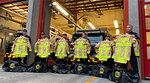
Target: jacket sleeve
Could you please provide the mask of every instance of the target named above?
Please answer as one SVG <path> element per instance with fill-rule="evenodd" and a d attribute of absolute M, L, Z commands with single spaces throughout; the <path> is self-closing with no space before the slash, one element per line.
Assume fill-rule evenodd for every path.
<path fill-rule="evenodd" d="M 112 52 L 115 53 L 115 49 L 116 41 L 118 39 L 114 39 L 116 40 L 112 41 L 111 45 L 112 43 Z"/>
<path fill-rule="evenodd" d="M 133 40 L 133 46 L 135 54 L 135 56 L 140 56 L 139 51 L 139 46 L 138 42 L 134 37 Z"/>
<path fill-rule="evenodd" d="M 14 52 L 14 49 L 16 45 L 17 38 L 16 38 L 13 43 L 12 47 L 11 52 Z"/>
<path fill-rule="evenodd" d="M 66 50 L 69 55 L 69 44 L 66 40 Z"/>
<path fill-rule="evenodd" d="M 55 44 L 50 42 L 50 50 L 52 54 L 54 52 L 54 48 Z"/>
<path fill-rule="evenodd" d="M 100 46 L 100 41 L 95 47 L 95 52 L 98 53 L 98 50 Z"/>
<path fill-rule="evenodd" d="M 56 52 L 58 44 L 58 40 L 54 45 L 54 52 Z"/>
<path fill-rule="evenodd" d="M 27 45 L 29 49 L 30 53 L 32 50 L 31 45 L 29 39 L 27 39 Z"/>
<path fill-rule="evenodd" d="M 91 46 L 88 40 L 86 41 L 87 45 L 87 51 L 88 49 L 87 53 L 90 54 L 91 48 Z"/>
<path fill-rule="evenodd" d="M 39 39 L 35 44 L 34 50 L 35 48 L 35 53 L 39 52 L 38 51 L 38 49 Z"/>
<path fill-rule="evenodd" d="M 50 47 L 50 53 L 53 53 L 53 44 L 49 41 L 51 40 L 48 40 Z"/>

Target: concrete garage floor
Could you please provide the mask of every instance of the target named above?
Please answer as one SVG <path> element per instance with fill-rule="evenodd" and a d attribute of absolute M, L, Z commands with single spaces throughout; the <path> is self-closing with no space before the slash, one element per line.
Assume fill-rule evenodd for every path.
<path fill-rule="evenodd" d="M 92 76 L 79 75 L 75 74 L 63 74 L 49 73 L 51 72 L 47 73 L 33 73 L 25 72 L 21 73 L 15 72 L 4 72 L 2 69 L 2 64 L 0 64 L 0 83 L 115 83 L 113 82 L 112 82 L 106 79 Z M 150 83 L 150 81 L 142 81 L 142 83 Z"/>

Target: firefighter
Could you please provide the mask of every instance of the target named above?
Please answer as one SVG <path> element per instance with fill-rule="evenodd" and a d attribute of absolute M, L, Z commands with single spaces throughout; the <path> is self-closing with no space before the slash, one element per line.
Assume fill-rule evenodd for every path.
<path fill-rule="evenodd" d="M 59 58 L 60 59 L 65 61 L 66 63 L 66 58 L 69 53 L 69 45 L 67 40 L 63 37 L 64 38 L 61 38 L 58 40 L 57 41 L 55 44 L 55 57 Z"/>
<path fill-rule="evenodd" d="M 74 73 L 82 74 L 80 73 L 89 73 L 88 70 L 89 72 L 88 59 L 88 54 L 90 54 L 91 48 L 91 46 L 89 42 L 91 42 L 86 38 L 87 34 L 86 33 L 82 33 L 82 37 L 79 37 L 79 38 L 75 40 L 74 45 L 74 57 L 75 59 L 79 59 L 79 61 L 75 63 L 73 68 L 74 70 L 73 69 Z"/>
<path fill-rule="evenodd" d="M 55 58 L 55 63 L 54 63 L 51 65 L 52 69 L 53 72 L 62 73 L 64 74 L 68 72 L 68 64 L 67 59 L 69 52 L 69 45 L 67 40 L 63 37 L 57 40 L 56 41 L 54 51 L 55 51 L 55 55 L 56 59 Z"/>
<path fill-rule="evenodd" d="M 70 46 L 70 42 L 68 38 L 67 39 L 67 34 L 65 33 L 63 33 L 63 38 L 67 40 L 67 41 Z"/>
<path fill-rule="evenodd" d="M 121 35 L 117 37 L 114 41 L 114 46 L 115 44 L 114 49 L 115 50 L 113 55 L 112 58 L 113 58 L 115 62 L 120 63 L 126 65 L 127 63 L 130 59 L 131 53 L 132 55 L 132 49 L 131 51 L 132 47 L 132 43 L 134 45 L 134 49 L 137 49 L 133 51 L 136 52 L 138 55 L 139 51 L 137 50 L 138 48 L 138 44 L 137 43 L 138 41 L 130 35 L 128 34 L 124 34 L 126 35 Z M 126 69 L 127 66 L 122 66 Z"/>
<path fill-rule="evenodd" d="M 25 29 L 22 30 L 23 32 L 24 37 L 27 37 L 31 43 L 31 39 L 30 36 L 27 35 L 27 30 Z"/>
<path fill-rule="evenodd" d="M 97 54 L 96 57 L 97 58 L 101 61 L 105 61 L 106 62 L 110 57 L 111 59 L 112 51 L 112 46 L 113 44 L 111 40 L 110 42 L 110 35 L 106 35 L 105 38 L 105 40 L 104 41 L 100 41 L 95 47 L 95 50 Z"/>
<path fill-rule="evenodd" d="M 36 61 L 39 62 L 46 63 L 47 61 L 48 56 L 51 55 L 52 51 L 53 53 L 52 48 L 52 44 L 48 38 L 46 38 L 46 36 L 44 32 L 41 33 L 41 37 L 35 44 L 35 53 L 37 53 Z"/>
<path fill-rule="evenodd" d="M 15 39 L 12 47 L 12 55 L 14 55 L 15 57 L 18 58 L 18 61 L 21 62 L 21 60 L 23 60 L 23 58 L 25 58 L 28 55 L 28 48 L 30 52 L 33 50 L 31 49 L 31 45 L 30 45 L 29 39 L 23 36 L 23 34 L 22 31 L 19 31 L 18 34 L 19 37 L 18 37 Z M 23 61 L 22 61 L 23 62 Z"/>
<path fill-rule="evenodd" d="M 138 67 L 137 58 L 139 55 L 139 54 L 134 52 L 135 50 L 134 51 L 134 46 L 132 45 L 131 51 L 130 62 L 133 70 L 136 75 L 139 76 L 139 72 Z M 140 39 L 137 33 L 135 32 L 133 32 L 133 27 L 130 23 L 128 26 L 127 24 L 127 33 L 131 35 L 135 38 L 137 38 L 135 39 L 139 42 L 137 43 L 140 43 Z"/>
<path fill-rule="evenodd" d="M 27 35 L 27 30 L 25 29 L 21 30 L 23 31 L 23 36 L 29 39 L 29 40 L 31 44 L 31 40 L 30 36 Z M 25 57 L 24 60 L 23 60 L 26 65 L 27 62 L 27 57 Z"/>
<path fill-rule="evenodd" d="M 90 42 L 86 37 L 86 33 L 82 33 L 82 37 L 81 37 L 76 40 L 75 39 L 74 46 L 74 57 L 76 58 L 80 58 L 81 62 L 83 62 L 83 63 L 87 62 L 87 60 L 88 56 L 86 55 L 90 54 L 91 48 Z"/>

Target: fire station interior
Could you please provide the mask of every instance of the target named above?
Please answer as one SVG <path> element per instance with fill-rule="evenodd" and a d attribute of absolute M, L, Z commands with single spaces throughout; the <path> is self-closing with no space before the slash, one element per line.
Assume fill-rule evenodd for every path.
<path fill-rule="evenodd" d="M 57 0 L 53 0 L 51 5 L 48 6 L 52 6 L 52 12 L 50 26 L 50 37 L 53 42 L 57 37 L 61 37 L 61 34 L 59 33 L 67 33 L 69 39 L 71 39 L 72 35 L 75 31 L 75 30 L 84 29 L 93 29 L 106 28 L 109 33 L 113 37 L 120 34 L 123 34 L 123 0 Z M 26 28 L 27 17 L 28 13 L 28 1 L 22 1 L 20 2 L 11 3 L 7 4 L 4 4 L 0 6 L 0 49 L 4 49 L 4 43 L 6 45 L 14 40 L 15 36 L 16 36 L 16 32 L 18 29 L 22 29 Z"/>

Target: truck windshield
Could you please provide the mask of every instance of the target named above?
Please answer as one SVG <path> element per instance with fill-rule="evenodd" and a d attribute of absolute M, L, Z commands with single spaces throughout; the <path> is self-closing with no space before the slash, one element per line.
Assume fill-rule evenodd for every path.
<path fill-rule="evenodd" d="M 91 34 L 92 33 L 88 34 L 87 38 L 89 39 L 91 43 L 98 43 L 99 41 L 103 41 L 104 37 L 103 39 L 104 33 L 103 34 L 101 33 L 93 33 Z M 73 34 L 71 42 L 73 43 L 75 40 L 82 36 L 82 34 Z"/>
<path fill-rule="evenodd" d="M 89 39 L 91 43 L 98 43 L 99 41 L 103 41 L 103 36 L 90 36 L 92 37 L 88 36 L 87 38 Z"/>

